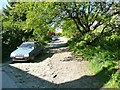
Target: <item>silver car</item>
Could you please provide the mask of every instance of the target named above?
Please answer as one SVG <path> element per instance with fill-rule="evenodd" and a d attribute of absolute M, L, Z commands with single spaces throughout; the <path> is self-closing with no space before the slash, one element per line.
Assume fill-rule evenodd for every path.
<path fill-rule="evenodd" d="M 10 54 L 10 59 L 11 57 L 13 61 L 23 61 L 34 60 L 34 57 L 40 53 L 41 51 L 42 49 L 43 51 L 43 47 L 40 47 L 38 43 L 39 42 L 24 42 L 18 47 L 17 48 L 17 49 Z"/>

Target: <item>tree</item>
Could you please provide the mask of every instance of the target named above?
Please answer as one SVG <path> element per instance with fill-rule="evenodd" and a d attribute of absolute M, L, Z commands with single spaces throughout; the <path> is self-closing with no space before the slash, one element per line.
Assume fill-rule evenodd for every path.
<path fill-rule="evenodd" d="M 18 2 L 14 3 L 10 3 L 10 6 L 3 10 L 4 14 L 3 27 L 4 27 L 3 34 L 3 41 L 12 43 L 11 40 L 14 41 L 10 38 L 16 39 L 13 37 L 19 37 L 20 42 L 29 40 L 32 38 L 33 40 L 37 40 L 41 42 L 42 42 L 46 39 L 47 35 L 47 32 L 53 28 L 52 25 L 56 26 L 57 24 L 62 22 L 64 24 L 63 27 L 65 30 L 69 25 L 72 25 L 68 28 L 74 32 L 73 28 L 75 28 L 79 31 L 81 36 L 81 40 L 85 40 L 89 45 L 92 41 L 93 42 L 106 33 L 114 31 L 113 30 L 114 24 L 116 22 L 116 18 L 112 18 L 115 17 L 113 16 L 119 13 L 119 10 L 118 10 L 113 13 L 111 13 L 111 9 L 115 4 L 112 2 L 83 2 L 67 2 L 69 3 L 61 2 L 54 2 L 50 3 L 44 2 Z M 6 35 L 10 37 L 6 39 Z"/>
<path fill-rule="evenodd" d="M 32 37 L 31 31 L 26 32 L 23 30 L 22 29 L 24 22 L 24 17 L 21 17 L 25 15 L 24 14 L 25 13 L 21 13 L 23 14 L 22 16 L 19 16 L 17 12 L 13 10 L 15 6 L 16 5 L 19 3 L 15 3 L 11 5 L 10 3 L 11 6 L 7 6 L 6 10 L 5 8 L 3 8 L 3 12 L 2 17 L 3 17 L 2 22 L 3 27 L 2 34 L 2 47 L 3 45 L 2 49 L 3 49 L 2 51 L 3 55 L 7 55 L 8 54 L 18 46 L 24 41 L 26 41 L 31 35 Z M 3 58 L 5 57 L 7 56 L 3 56 Z"/>
<path fill-rule="evenodd" d="M 68 3 L 54 3 L 55 8 L 58 8 L 56 9 L 59 13 L 55 16 L 54 17 L 53 21 L 54 20 L 57 18 L 58 20 L 58 18 L 64 20 L 73 20 L 76 25 L 76 27 L 82 35 L 83 37 L 83 39 L 88 36 L 90 36 L 90 39 L 87 40 L 88 43 L 93 42 L 105 33 L 111 32 L 114 30 L 112 29 L 115 25 L 114 24 L 116 20 L 116 19 L 112 17 L 120 12 L 119 11 L 119 10 L 113 13 L 111 13 L 111 7 L 114 7 L 112 6 L 116 4 L 113 2 L 81 2 L 77 3 L 75 2 L 72 2 Z"/>
<path fill-rule="evenodd" d="M 66 37 L 72 38 L 76 36 L 76 37 L 80 38 L 81 34 L 80 33 L 76 28 L 76 26 L 73 20 L 67 20 L 62 23 L 62 27 L 63 35 L 68 36 Z"/>

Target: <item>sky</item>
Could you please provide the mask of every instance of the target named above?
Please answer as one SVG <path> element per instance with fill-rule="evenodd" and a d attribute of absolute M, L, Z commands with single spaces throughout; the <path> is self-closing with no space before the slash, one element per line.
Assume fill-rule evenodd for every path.
<path fill-rule="evenodd" d="M 8 4 L 7 0 L 0 0 L 0 10 L 2 10 L 2 7 L 6 7 L 7 4 L 8 6 Z M 113 0 L 117 2 L 118 1 L 120 0 Z M 112 1 L 110 0 L 105 0 L 108 1 Z M 28 0 L 26 0 L 26 1 L 27 1 Z M 98 0 L 98 1 L 99 1 L 100 0 Z"/>
<path fill-rule="evenodd" d="M 6 7 L 7 4 L 8 6 L 8 4 L 7 0 L 0 0 L 0 10 L 2 10 L 2 7 Z"/>

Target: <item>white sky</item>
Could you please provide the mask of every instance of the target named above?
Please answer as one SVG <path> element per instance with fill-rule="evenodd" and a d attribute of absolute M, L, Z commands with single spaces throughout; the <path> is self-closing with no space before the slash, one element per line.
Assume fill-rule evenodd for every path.
<path fill-rule="evenodd" d="M 0 0 L 0 11 L 2 9 L 2 7 L 6 7 L 6 5 L 8 5 L 8 3 L 7 0 Z M 119 2 L 119 0 L 114 0 L 114 2 Z M 112 1 L 112 0 L 103 0 L 103 1 Z M 28 1 L 28 0 L 24 0 L 24 1 Z M 88 1 L 92 1 L 92 0 L 88 0 Z M 33 0 L 33 1 L 36 1 L 36 0 Z M 78 0 L 78 1 L 81 1 L 81 0 Z M 95 0 L 93 0 L 94 2 Z M 100 0 L 98 0 L 99 2 Z M 12 1 L 15 1 L 15 0 Z M 52 0 L 51 0 L 52 1 Z M 66 1 L 67 1 L 67 0 Z M 69 1 L 69 0 L 68 0 Z M 97 1 L 97 0 L 96 0 Z"/>
<path fill-rule="evenodd" d="M 1 11 L 2 7 L 6 7 L 7 4 L 8 6 L 8 4 L 7 0 L 0 0 L 0 9 Z"/>

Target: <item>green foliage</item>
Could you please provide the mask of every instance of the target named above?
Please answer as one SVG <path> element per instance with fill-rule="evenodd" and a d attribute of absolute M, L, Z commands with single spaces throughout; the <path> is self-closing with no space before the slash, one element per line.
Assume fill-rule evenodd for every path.
<path fill-rule="evenodd" d="M 85 60 L 89 60 L 91 62 L 92 66 L 93 69 L 95 73 L 99 72 L 103 67 L 109 67 L 110 71 L 112 69 L 117 69 L 118 67 L 118 63 L 120 59 L 120 54 L 119 56 L 120 50 L 120 36 L 114 33 L 110 36 L 106 36 L 102 37 L 97 41 L 96 42 L 96 43 L 90 45 L 86 45 L 86 41 L 81 41 L 81 39 L 78 40 L 74 39 L 70 41 L 69 42 L 69 46 L 70 50 L 76 54 L 77 55 L 81 56 L 85 58 Z M 120 73 L 116 72 L 118 73 L 113 73 L 111 78 L 110 81 L 104 86 L 108 88 L 109 87 L 114 88 L 118 87 L 120 88 L 118 85 L 119 83 L 120 85 L 120 80 L 118 76 L 120 76 Z M 104 75 L 100 76 L 103 78 Z M 104 78 L 106 78 L 105 76 Z"/>
<path fill-rule="evenodd" d="M 4 8 L 3 12 L 4 12 L 2 20 L 3 29 L 2 34 L 3 54 L 3 58 L 7 57 L 5 56 L 9 57 L 10 52 L 12 51 L 23 42 L 26 41 L 39 41 L 40 45 L 48 43 L 49 39 L 47 34 L 51 27 L 50 26 L 48 22 L 52 20 L 51 14 L 52 15 L 54 14 L 51 12 L 55 10 L 51 8 L 55 7 L 53 6 L 48 3 L 42 3 L 24 2 L 20 2 L 18 3 L 10 3 L 11 6 L 6 9 Z M 48 13 L 48 9 L 50 10 Z"/>
<path fill-rule="evenodd" d="M 49 30 L 54 29 L 57 25 L 58 24 L 63 23 L 62 27 L 64 31 L 64 35 L 66 35 L 70 37 L 70 38 L 75 37 L 79 38 L 82 37 L 83 42 L 86 41 L 85 43 L 89 43 L 87 42 L 90 41 L 92 42 L 94 39 L 94 35 L 92 31 L 96 30 L 96 28 L 97 28 L 104 23 L 105 27 L 106 28 L 107 28 L 113 23 L 115 22 L 115 19 L 111 19 L 112 17 L 108 12 L 112 4 L 111 2 L 107 3 L 101 3 L 91 2 L 81 3 L 83 2 L 78 3 L 68 2 L 69 3 L 57 2 L 53 3 L 55 2 L 50 3 L 46 2 L 40 3 L 42 2 L 18 2 L 14 3 L 10 3 L 9 2 L 10 6 L 3 10 L 4 14 L 3 25 L 3 33 L 4 33 L 3 37 L 4 37 L 3 41 L 9 45 L 10 45 L 15 42 L 11 42 L 15 36 L 19 38 L 21 43 L 23 41 L 34 40 L 39 41 L 41 44 L 48 41 L 48 36 L 47 34 Z M 93 25 L 96 20 L 97 22 L 97 24 Z M 9 36 L 9 39 L 5 37 L 8 36 Z M 20 34 L 18 37 L 17 34 L 20 33 Z M 19 45 L 17 44 L 13 45 L 15 46 Z M 9 34 L 7 32 L 7 31 L 11 33 Z M 110 19 L 111 21 L 112 23 L 110 23 Z M 77 28 L 78 30 L 78 31 L 76 30 Z M 108 29 L 104 29 L 107 30 L 109 30 Z M 92 32 L 93 36 L 91 34 Z"/>
<path fill-rule="evenodd" d="M 99 71 L 102 67 L 106 67 L 110 66 L 109 69 L 116 68 L 118 64 L 118 60 L 120 60 L 120 36 L 119 23 L 117 23 L 117 19 L 115 15 L 119 14 L 119 9 L 116 10 L 117 7 L 119 7 L 119 3 L 109 2 L 108 3 L 104 2 L 73 2 L 67 2 L 69 3 L 61 2 L 50 2 L 52 3 L 44 2 L 16 2 L 14 3 L 9 1 L 10 7 L 7 7 L 7 9 L 3 9 L 4 14 L 0 15 L 0 19 L 2 22 L 2 26 L 3 32 L 2 30 L 3 58 L 9 55 L 12 50 L 13 50 L 24 41 L 39 41 L 40 45 L 42 44 L 46 44 L 49 40 L 48 31 L 54 31 L 55 27 L 59 24 L 62 24 L 63 34 L 72 39 L 69 43 L 69 47 L 71 51 L 78 55 L 82 56 L 91 62 L 94 66 L 95 72 Z M 111 81 L 107 84 L 112 86 L 114 83 L 120 83 L 119 79 L 120 73 L 115 73 L 117 74 L 113 74 Z M 120 86 L 116 84 L 114 87 L 120 87 Z M 109 13 L 112 12 L 114 13 Z"/>
<path fill-rule="evenodd" d="M 72 37 L 76 36 L 80 34 L 78 30 L 77 31 L 76 26 L 73 21 L 74 20 L 67 20 L 63 22 L 62 25 L 62 29 L 63 33 L 62 34 L 63 36 L 67 36 L 69 38 L 74 38 Z"/>
<path fill-rule="evenodd" d="M 120 71 L 116 72 L 114 75 L 113 73 L 111 79 L 106 85 L 105 83 L 104 88 L 120 88 Z"/>

